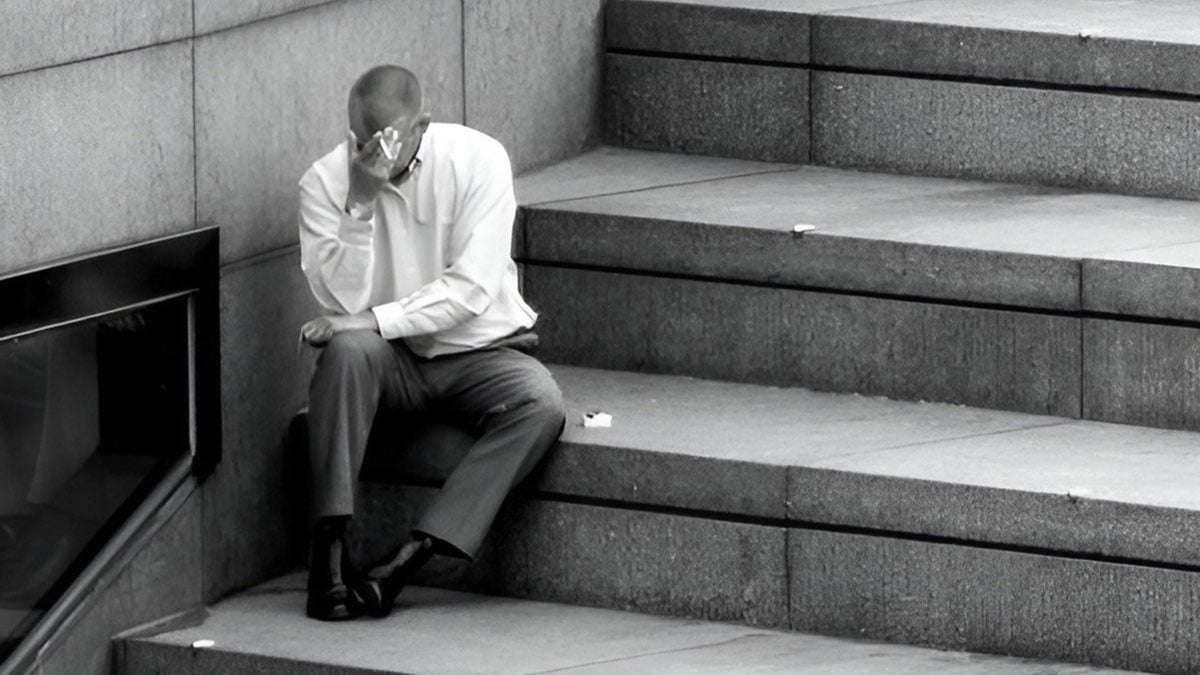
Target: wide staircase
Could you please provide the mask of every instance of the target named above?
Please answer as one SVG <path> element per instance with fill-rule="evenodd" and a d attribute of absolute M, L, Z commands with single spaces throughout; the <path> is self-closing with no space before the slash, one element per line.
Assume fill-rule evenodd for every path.
<path fill-rule="evenodd" d="M 542 350 L 569 400 L 568 428 L 545 467 L 505 509 L 480 562 L 438 564 L 400 598 L 404 608 L 385 621 L 328 626 L 302 618 L 302 575 L 289 576 L 216 605 L 202 624 L 151 628 L 119 640 L 122 673 L 240 673 L 690 672 L 939 673 L 1200 672 L 1200 227 L 1200 109 L 1200 5 L 1178 2 L 923 0 L 611 0 L 606 9 L 605 147 L 519 179 L 518 250 L 527 298 L 541 311 Z M 359 531 L 404 531 L 468 439 L 446 428 L 429 428 L 404 441 L 411 452 L 375 459 L 365 471 Z M 608 428 L 581 425 L 587 411 L 612 415 Z M 359 555 L 370 558 L 389 542 L 359 540 Z"/>

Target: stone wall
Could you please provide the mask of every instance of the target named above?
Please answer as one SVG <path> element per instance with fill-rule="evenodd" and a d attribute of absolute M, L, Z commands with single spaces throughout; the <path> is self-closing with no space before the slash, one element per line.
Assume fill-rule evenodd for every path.
<path fill-rule="evenodd" d="M 518 172 L 579 153 L 598 136 L 602 0 L 10 0 L 0 4 L 0 275 L 103 248 L 216 224 L 222 229 L 221 315 L 224 461 L 177 513 L 180 524 L 163 531 L 198 535 L 188 546 L 148 546 L 140 564 L 112 582 L 111 600 L 120 610 L 96 609 L 52 659 L 84 666 L 72 654 L 90 654 L 82 672 L 104 672 L 108 666 L 102 647 L 111 633 L 161 615 L 163 607 L 130 603 L 120 589 L 169 582 L 173 609 L 211 601 L 294 563 L 300 544 L 289 522 L 283 436 L 292 413 L 302 406 L 312 356 L 296 348 L 297 329 L 317 312 L 298 268 L 295 184 L 308 163 L 339 141 L 344 129 L 345 93 L 355 75 L 378 62 L 402 63 L 422 77 L 435 120 L 466 123 L 498 137 L 508 148 Z"/>

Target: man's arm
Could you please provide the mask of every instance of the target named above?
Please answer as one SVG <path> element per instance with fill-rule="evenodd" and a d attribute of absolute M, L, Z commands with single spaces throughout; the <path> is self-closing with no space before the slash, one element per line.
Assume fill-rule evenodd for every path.
<path fill-rule="evenodd" d="M 373 313 L 368 311 L 350 315 L 333 315 L 319 317 L 308 322 L 301 327 L 301 336 L 304 341 L 313 346 L 321 346 L 327 344 L 337 332 L 356 330 L 365 330 L 379 333 L 379 328 Z"/>
<path fill-rule="evenodd" d="M 457 326 L 483 313 L 499 291 L 506 270 L 511 263 L 512 232 L 516 209 L 511 166 L 506 152 L 498 142 L 492 141 L 480 153 L 475 164 L 464 169 L 470 172 L 450 243 L 450 265 L 442 276 L 402 300 L 373 307 L 380 334 L 387 339 L 435 333 Z"/>
<path fill-rule="evenodd" d="M 315 347 L 327 343 L 335 333 L 345 330 L 380 330 L 373 314 L 365 308 L 370 299 L 374 265 L 373 230 L 373 208 L 375 197 L 385 181 L 394 159 L 394 153 L 384 152 L 382 134 L 377 134 L 348 164 L 348 195 L 334 194 L 316 171 L 310 171 L 301 181 L 300 208 L 300 227 L 302 250 L 302 265 L 314 294 L 323 306 L 335 314 L 314 319 L 302 327 L 302 337 Z"/>
<path fill-rule="evenodd" d="M 309 171 L 300 183 L 300 238 L 302 254 L 301 266 L 317 301 L 328 311 L 335 314 L 353 314 L 365 311 L 372 291 L 371 285 L 375 261 L 372 220 L 360 220 L 346 213 L 344 204 L 337 204 L 339 197 L 344 200 L 345 195 L 332 195 L 316 171 Z"/>

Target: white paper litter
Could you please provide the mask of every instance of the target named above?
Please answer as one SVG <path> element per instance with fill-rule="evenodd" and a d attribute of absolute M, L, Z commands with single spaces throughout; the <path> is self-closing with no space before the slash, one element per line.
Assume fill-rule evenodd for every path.
<path fill-rule="evenodd" d="M 210 648 L 215 646 L 215 642 L 210 639 L 200 639 L 202 640 L 197 640 L 192 643 L 192 647 L 197 649 L 202 648 Z"/>
<path fill-rule="evenodd" d="M 612 424 L 612 416 L 607 413 L 596 411 L 583 413 L 583 426 L 591 428 L 609 428 Z"/>
<path fill-rule="evenodd" d="M 793 226 L 792 233 L 799 234 L 815 230 L 817 226 L 806 224 L 798 224 Z"/>

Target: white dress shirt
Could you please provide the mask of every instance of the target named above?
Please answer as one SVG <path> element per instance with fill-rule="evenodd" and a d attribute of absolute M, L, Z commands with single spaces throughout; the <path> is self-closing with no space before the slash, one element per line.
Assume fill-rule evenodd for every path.
<path fill-rule="evenodd" d="M 537 315 L 519 295 L 516 265 L 510 255 L 516 205 L 509 157 L 498 140 L 458 124 L 429 125 L 418 148 L 411 175 L 398 186 L 386 183 L 375 200 L 371 220 L 358 220 L 344 211 L 349 189 L 349 167 L 355 148 L 350 138 L 311 166 L 300 181 L 300 215 L 301 265 L 317 301 L 332 314 L 351 314 L 371 309 L 385 339 L 403 338 L 414 353 L 426 357 L 473 350 L 535 324 Z"/>

